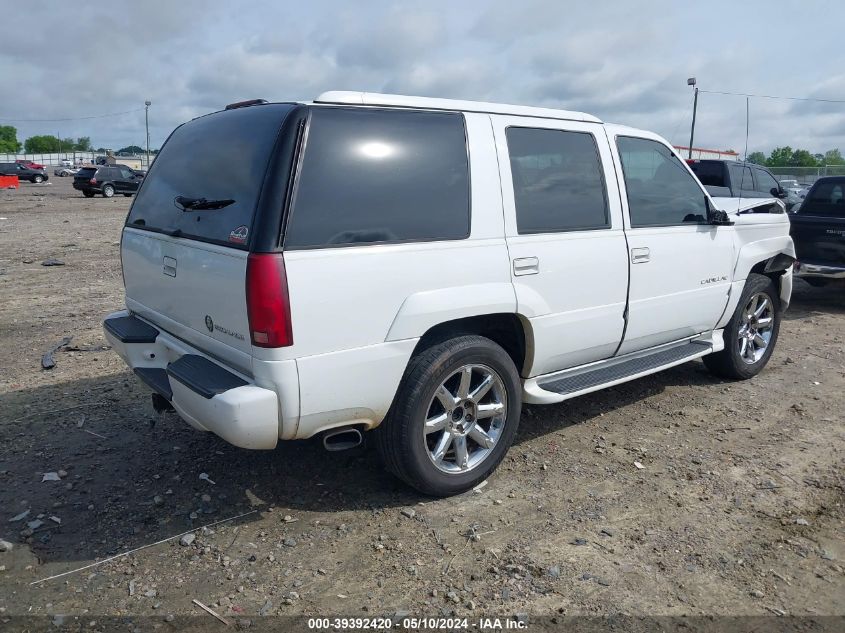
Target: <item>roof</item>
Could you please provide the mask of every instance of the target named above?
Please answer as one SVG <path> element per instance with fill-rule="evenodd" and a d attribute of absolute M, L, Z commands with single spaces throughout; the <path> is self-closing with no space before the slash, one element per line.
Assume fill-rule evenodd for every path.
<path fill-rule="evenodd" d="M 527 106 L 459 100 L 351 91 L 329 91 L 321 94 L 313 101 L 318 104 L 338 104 L 397 107 L 487 113 L 589 122 L 602 123 L 597 117 L 581 112 Z"/>

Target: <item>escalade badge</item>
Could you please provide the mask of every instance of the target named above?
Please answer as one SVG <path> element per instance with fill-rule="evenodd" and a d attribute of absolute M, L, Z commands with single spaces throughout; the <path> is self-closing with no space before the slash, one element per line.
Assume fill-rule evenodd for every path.
<path fill-rule="evenodd" d="M 212 319 L 209 315 L 205 315 L 205 324 L 209 332 L 213 332 L 214 328 L 214 324 Z"/>

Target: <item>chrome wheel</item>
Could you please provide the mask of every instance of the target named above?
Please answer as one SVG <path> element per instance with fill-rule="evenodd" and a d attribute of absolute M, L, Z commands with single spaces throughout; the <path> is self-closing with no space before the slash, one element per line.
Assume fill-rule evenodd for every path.
<path fill-rule="evenodd" d="M 766 293 L 757 293 L 752 296 L 743 310 L 740 326 L 737 333 L 737 343 L 740 357 L 747 364 L 753 364 L 759 361 L 766 353 L 772 336 L 774 324 L 774 307 L 770 298 Z"/>
<path fill-rule="evenodd" d="M 463 366 L 450 375 L 436 390 L 427 410 L 423 432 L 429 458 L 438 469 L 447 473 L 465 473 L 479 466 L 492 452 L 503 432 L 507 415 L 507 394 L 501 377 L 489 366 L 477 364 L 469 364 Z"/>

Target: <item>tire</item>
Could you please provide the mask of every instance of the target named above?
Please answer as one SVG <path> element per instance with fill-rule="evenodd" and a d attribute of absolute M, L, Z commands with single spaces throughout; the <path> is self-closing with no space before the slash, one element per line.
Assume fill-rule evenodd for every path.
<path fill-rule="evenodd" d="M 83 191 L 83 195 L 87 198 L 91 198 L 95 196 L 94 192 L 88 191 Z"/>
<path fill-rule="evenodd" d="M 115 192 L 113 185 L 107 184 L 102 187 L 102 195 L 106 198 L 110 198 L 114 196 Z"/>
<path fill-rule="evenodd" d="M 45 178 L 39 175 L 37 175 L 33 177 L 33 183 L 39 184 L 43 182 Z"/>
<path fill-rule="evenodd" d="M 772 354 L 778 338 L 781 316 L 780 299 L 775 285 L 769 277 L 752 273 L 748 278 L 734 313 L 724 330 L 725 349 L 702 358 L 710 372 L 720 377 L 745 380 L 757 375 L 764 368 Z M 757 314 L 749 320 L 747 316 L 753 313 Z M 771 320 L 764 323 L 765 319 Z"/>
<path fill-rule="evenodd" d="M 521 380 L 512 359 L 499 345 L 482 336 L 466 335 L 447 340 L 416 354 L 409 363 L 387 417 L 375 431 L 377 449 L 387 469 L 410 486 L 425 494 L 433 496 L 450 496 L 470 489 L 488 477 L 503 459 L 516 434 L 521 408 Z M 474 398 L 482 384 L 487 384 L 491 385 Z M 427 420 L 434 431 L 425 432 Z M 440 461 L 436 461 L 439 447 L 441 451 Z M 473 415 L 482 413 L 484 408 L 482 420 Z M 450 412 L 444 402 L 453 407 Z"/>

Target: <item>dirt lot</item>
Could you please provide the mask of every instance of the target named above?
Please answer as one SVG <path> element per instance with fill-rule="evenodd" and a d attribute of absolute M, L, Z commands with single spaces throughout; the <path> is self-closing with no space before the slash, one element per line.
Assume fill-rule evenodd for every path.
<path fill-rule="evenodd" d="M 69 179 L 54 178 L 51 184 L 0 192 L 0 534 L 13 548 L 0 554 L 0 614 L 147 615 L 163 623 L 172 615 L 199 614 L 193 598 L 234 619 L 274 614 L 478 614 L 699 615 L 845 614 L 845 424 L 845 290 L 814 289 L 799 281 L 772 361 L 760 377 L 740 384 L 713 379 L 699 361 L 553 407 L 524 407 L 519 438 L 500 468 L 483 489 L 443 501 L 421 497 L 384 473 L 370 448 L 327 455 L 317 442 L 285 443 L 272 452 L 248 452 L 191 429 L 173 415 L 159 419 L 150 406 L 149 393 L 106 346 L 99 325 L 104 314 L 123 307 L 118 242 L 129 198 L 86 199 L 71 189 Z M 243 514 L 240 518 L 196 531 L 194 539 L 174 539 L 89 569 L 34 585 L 35 581 L 205 525 Z M 71 351 L 57 351 L 55 369 L 41 370 L 40 356 L 66 336 L 73 336 Z M 65 266 L 42 266 L 49 257 L 61 259 Z M 58 473 L 59 481 L 42 481 L 45 473 Z"/>

